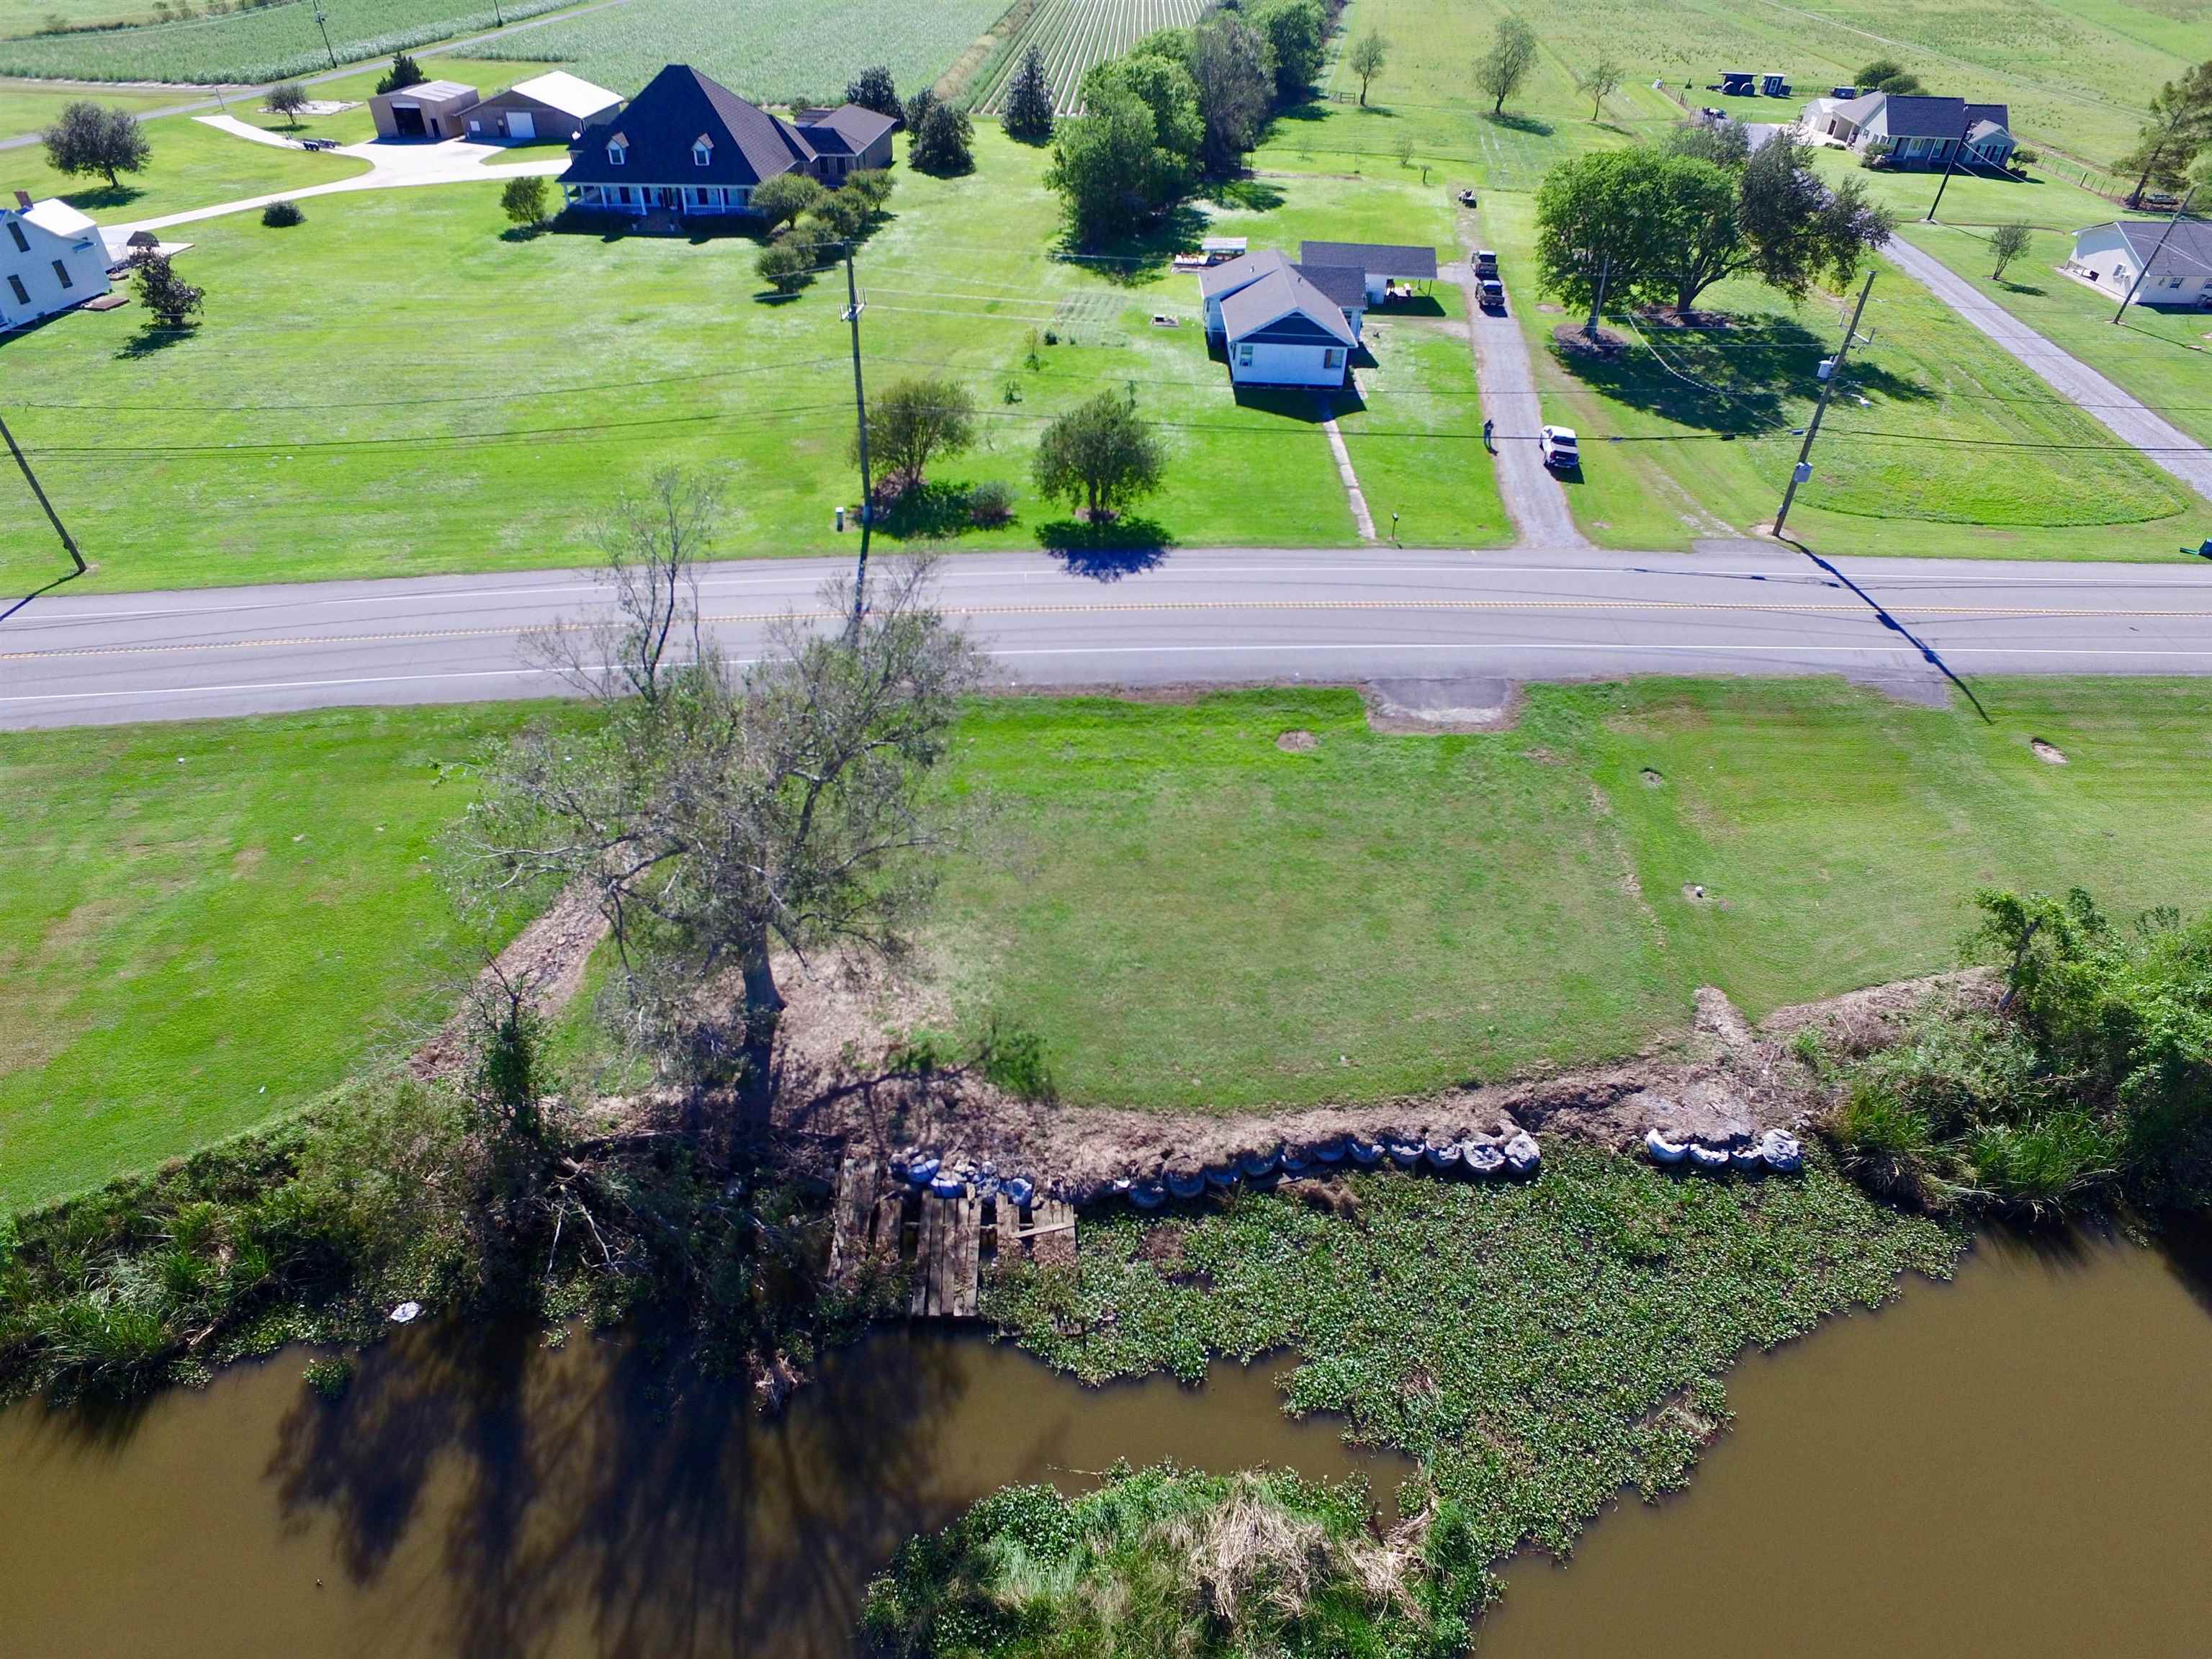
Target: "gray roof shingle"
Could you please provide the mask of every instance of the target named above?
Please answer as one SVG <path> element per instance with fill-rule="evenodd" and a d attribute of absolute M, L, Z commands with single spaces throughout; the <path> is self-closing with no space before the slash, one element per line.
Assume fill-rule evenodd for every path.
<path fill-rule="evenodd" d="M 1990 121 L 2000 127 L 2008 127 L 2008 110 L 2004 104 L 1969 103 L 1960 97 L 1949 96 L 1887 94 L 1884 109 L 1886 127 L 1890 137 L 1958 140 L 1974 121 Z"/>
<path fill-rule="evenodd" d="M 562 184 L 684 184 L 747 186 L 774 178 L 815 159 L 816 152 L 799 130 L 747 101 L 686 64 L 671 64 L 663 69 L 615 119 L 595 124 L 575 160 L 561 179 Z M 709 140 L 711 160 L 706 167 L 695 165 L 694 143 L 702 134 Z M 611 165 L 605 151 L 617 136 L 624 141 L 626 163 Z"/>
<path fill-rule="evenodd" d="M 1300 264 L 1358 268 L 1366 275 L 1411 279 L 1433 279 L 1438 275 L 1435 248 L 1424 246 L 1313 241 L 1302 242 L 1299 260 Z"/>
<path fill-rule="evenodd" d="M 1345 311 L 1364 310 L 1367 304 L 1365 273 L 1358 267 L 1302 264 L 1291 268 Z"/>
<path fill-rule="evenodd" d="M 1205 269 L 1200 272 L 1202 298 L 1209 301 L 1247 285 L 1273 272 L 1288 268 L 1290 263 L 1284 254 L 1273 250 L 1260 250 Z"/>
<path fill-rule="evenodd" d="M 1310 282 L 1287 267 L 1272 272 L 1223 301 L 1222 311 L 1226 337 L 1231 342 L 1262 329 L 1294 312 L 1307 318 L 1346 348 L 1355 347 L 1358 342 L 1340 307 Z"/>
<path fill-rule="evenodd" d="M 847 104 L 799 125 L 798 130 L 819 153 L 833 155 L 858 155 L 897 125 L 894 118 L 860 106 Z"/>

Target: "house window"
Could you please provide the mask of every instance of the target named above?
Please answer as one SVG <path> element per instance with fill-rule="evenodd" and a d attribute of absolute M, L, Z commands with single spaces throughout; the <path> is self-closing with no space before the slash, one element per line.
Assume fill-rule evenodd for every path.
<path fill-rule="evenodd" d="M 2169 279 L 2166 284 L 2168 289 L 2178 290 L 2183 287 L 2183 278 L 2177 276 Z"/>
<path fill-rule="evenodd" d="M 1343 367 L 1345 353 L 1341 349 L 1328 349 L 1325 351 L 1323 367 L 1328 369 L 1340 369 Z"/>
<path fill-rule="evenodd" d="M 702 167 L 710 165 L 712 154 L 712 146 L 702 140 L 695 145 L 692 152 L 695 166 Z"/>
<path fill-rule="evenodd" d="M 610 166 L 619 167 L 626 163 L 626 146 L 617 143 L 611 143 L 607 148 L 607 159 Z"/>
<path fill-rule="evenodd" d="M 56 259 L 52 262 L 52 268 L 62 288 L 66 289 L 73 287 L 73 281 L 67 269 L 61 260 Z"/>
<path fill-rule="evenodd" d="M 27 305 L 31 302 L 27 291 L 20 276 L 11 274 L 7 278 L 17 304 Z"/>
<path fill-rule="evenodd" d="M 28 252 L 28 242 L 20 223 L 11 220 L 9 228 L 16 249 L 20 252 Z"/>
<path fill-rule="evenodd" d="M 1239 344 L 1237 361 L 1239 367 L 1250 367 L 1253 362 L 1253 348 L 1249 343 Z"/>

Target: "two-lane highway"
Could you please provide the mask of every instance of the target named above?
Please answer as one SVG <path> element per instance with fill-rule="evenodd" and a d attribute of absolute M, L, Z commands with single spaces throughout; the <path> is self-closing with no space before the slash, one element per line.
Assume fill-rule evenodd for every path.
<path fill-rule="evenodd" d="M 1960 676 L 2023 673 L 2212 674 L 2212 568 L 1861 560 L 1822 566 L 1785 550 L 1662 557 L 1583 552 L 1413 553 L 1385 548 L 1365 551 L 1183 550 L 1109 580 L 1076 573 L 1047 555 L 965 555 L 943 567 L 939 599 L 989 653 L 1006 682 L 1038 685 L 1578 679 L 1644 673 L 1839 673 L 1913 695 L 1941 690 L 1942 665 Z M 531 634 L 604 615 L 607 592 L 589 573 L 550 572 L 129 594 L 60 588 L 0 623 L 0 725 L 18 726 L 202 717 L 345 704 L 425 702 L 557 695 L 563 687 L 526 649 Z M 700 602 L 709 628 L 735 657 L 751 655 L 778 617 L 820 612 L 819 586 L 845 564 L 811 559 L 718 564 L 703 573 Z"/>

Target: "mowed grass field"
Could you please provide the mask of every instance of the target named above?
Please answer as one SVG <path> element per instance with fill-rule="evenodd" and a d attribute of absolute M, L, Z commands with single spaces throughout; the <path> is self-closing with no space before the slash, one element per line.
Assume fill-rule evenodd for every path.
<path fill-rule="evenodd" d="M 327 0 L 319 26 L 313 0 L 285 0 L 281 3 L 179 21 L 141 22 L 127 27 L 48 34 L 32 33 L 35 22 L 7 30 L 14 38 L 0 39 L 0 75 L 100 81 L 154 81 L 174 82 L 257 82 L 307 75 L 358 61 L 495 27 L 501 15 L 509 22 L 576 3 L 578 0 L 501 0 L 499 7 L 465 0 Z M 24 0 L 0 0 L 0 8 L 21 5 Z M 40 21 L 50 9 L 38 0 Z"/>
<path fill-rule="evenodd" d="M 0 1212 L 12 1210 L 178 1153 L 296 1106 L 337 1082 L 374 1046 L 404 1044 L 478 960 L 430 861 L 434 836 L 464 805 L 471 786 L 465 763 L 487 739 L 515 727 L 524 711 L 492 708 L 337 712 L 258 720 L 0 735 Z"/>
<path fill-rule="evenodd" d="M 618 495 L 669 464 L 707 468 L 728 485 L 728 554 L 827 552 L 842 548 L 833 512 L 859 496 L 847 449 L 854 415 L 842 273 L 785 304 L 758 298 L 754 240 L 512 234 L 490 183 L 310 200 L 306 225 L 276 232 L 250 214 L 195 223 L 189 275 L 208 290 L 204 322 L 188 336 L 145 335 L 137 307 L 71 317 L 0 345 L 13 424 L 106 586 L 137 587 L 588 562 L 590 526 Z M 1103 388 L 1133 393 L 1170 450 L 1166 489 L 1141 507 L 1146 521 L 1177 544 L 1352 544 L 1357 529 L 1310 398 L 1237 398 L 1203 342 L 1195 279 L 1145 264 L 1054 259 L 1054 205 L 1040 184 L 1045 156 L 982 129 L 975 173 L 942 181 L 899 169 L 893 216 L 860 252 L 866 374 L 877 389 L 903 375 L 950 373 L 975 396 L 984 437 L 974 451 L 933 469 L 942 485 L 1004 479 L 1018 492 L 1018 521 L 1002 531 L 964 532 L 958 514 L 906 520 L 901 532 L 969 546 L 1031 545 L 1073 532 L 1062 505 L 1036 499 L 1027 476 L 1038 431 L 1053 415 Z M 1347 433 L 1413 538 L 1477 546 L 1509 537 L 1472 410 L 1473 370 L 1433 307 L 1380 330 L 1382 396 L 1345 416 Z M 1448 252 L 1452 225 L 1442 191 L 1315 178 L 1251 190 L 1200 222 L 1291 249 L 1306 235 L 1431 241 Z M 26 515 L 0 521 L 0 570 L 20 580 L 50 570 L 57 554 Z M 281 161 L 319 161 L 199 130 L 211 140 Z"/>
<path fill-rule="evenodd" d="M 34 83 L 0 81 L 0 140 L 41 131 L 70 103 L 89 99 L 108 107 L 118 107 L 137 113 L 177 103 L 190 96 L 173 88 L 155 90 L 105 87 L 60 88 Z M 12 175 L 21 157 L 13 155 L 1 173 Z"/>
<path fill-rule="evenodd" d="M 1632 117 L 1653 82 L 1661 79 L 1694 105 L 1722 102 L 1744 119 L 1793 119 L 1804 101 L 1849 80 L 1870 58 L 1893 55 L 1918 73 L 1929 89 L 2008 104 L 2014 128 L 2034 145 L 2106 164 L 2132 145 L 2148 96 L 2203 57 L 2212 12 L 2201 0 L 2130 4 L 2123 0 L 2028 0 L 1996 13 L 1962 0 L 1665 0 L 1627 8 L 1606 0 L 1559 0 L 1522 14 L 1540 35 L 1546 60 L 1534 98 L 1515 100 L 1545 120 L 1572 116 L 1575 100 L 1549 95 L 1557 85 L 1571 93 L 1573 74 L 1605 55 L 1625 65 L 1628 88 L 1616 102 Z M 1498 0 L 1356 0 L 1347 15 L 1346 40 L 1377 26 L 1398 46 L 1406 76 L 1387 71 L 1376 86 L 1383 102 L 1410 110 L 1413 105 L 1487 109 L 1473 84 L 1469 38 L 1485 42 L 1507 8 Z M 1723 100 L 1705 89 L 1726 70 L 1782 72 L 1793 86 L 1790 99 Z M 1328 85 L 1334 93 L 1357 94 L 1357 80 L 1340 64 Z M 1448 64 L 1452 73 L 1442 77 L 1419 66 Z"/>
<path fill-rule="evenodd" d="M 292 150 L 249 142 L 206 125 L 185 114 L 144 123 L 152 155 L 144 172 L 119 174 L 118 186 L 110 188 L 103 177 L 64 176 L 49 167 L 42 145 L 0 152 L 0 179 L 39 198 L 58 195 L 106 224 L 126 222 L 275 191 L 339 180 L 368 171 L 368 164 L 356 157 Z M 10 398 L 20 386 L 21 358 L 40 356 L 95 318 L 78 313 L 28 334 L 0 339 L 0 376 L 7 376 Z M 143 318 L 133 307 L 106 315 L 131 318 L 131 330 Z M 199 244 L 203 228 L 196 225 L 176 234 Z M 56 340 L 33 347 L 51 333 Z"/>
<path fill-rule="evenodd" d="M 2008 681 L 1980 689 L 1995 718 L 1902 706 L 1835 682 L 1706 681 L 1533 690 L 1516 729 L 1493 735 L 1389 737 L 1371 732 L 1352 693 L 1246 693 L 1181 705 L 1012 699 L 981 706 L 964 726 L 963 774 L 997 804 L 992 854 L 962 864 L 947 894 L 963 1008 L 1035 1030 L 1068 1098 L 1134 1106 L 1215 1109 L 1384 1097 L 1623 1051 L 1686 1025 L 1695 988 L 1717 984 L 1756 1018 L 1784 1004 L 1952 965 L 1979 884 L 2087 885 L 2122 914 L 2164 902 L 2195 909 L 2212 897 L 2212 844 L 2199 831 L 2212 799 L 2212 692 L 2194 683 Z M 2066 767 L 2035 759 L 2031 737 L 2059 745 Z M 1288 730 L 1316 736 L 1307 753 L 1278 746 Z"/>
<path fill-rule="evenodd" d="M 1832 681 L 1742 680 L 1536 689 L 1512 731 L 1474 736 L 1378 736 L 1349 692 L 1252 692 L 1177 704 L 1015 698 L 977 702 L 958 728 L 951 783 L 988 811 L 949 875 L 934 950 L 963 1023 L 996 1016 L 1036 1032 L 1068 1099 L 1209 1110 L 1377 1097 L 1614 1054 L 1686 1026 L 1695 987 L 1718 984 L 1749 1012 L 1950 964 L 1979 884 L 2087 884 L 2115 912 L 2212 900 L 2212 694 L 2194 682 L 1998 682 L 1979 688 L 1995 718 L 1899 705 Z M 435 835 L 466 805 L 469 758 L 528 712 L 504 708 L 339 712 L 244 721 L 0 736 L 0 859 L 14 877 L 0 891 L 0 1208 L 20 1206 L 179 1153 L 311 1098 L 374 1048 L 400 1048 L 476 961 L 429 863 Z M 2030 738 L 2058 744 L 2068 766 L 2034 759 Z M 1278 746 L 1285 731 L 1315 736 L 1304 753 Z"/>

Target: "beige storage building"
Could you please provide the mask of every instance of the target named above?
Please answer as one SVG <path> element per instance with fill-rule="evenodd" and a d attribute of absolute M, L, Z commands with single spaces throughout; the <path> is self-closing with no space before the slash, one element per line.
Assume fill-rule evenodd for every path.
<path fill-rule="evenodd" d="M 465 136 L 465 113 L 481 101 L 477 88 L 440 79 L 372 96 L 368 102 L 378 136 L 383 138 L 425 138 L 439 140 Z"/>

